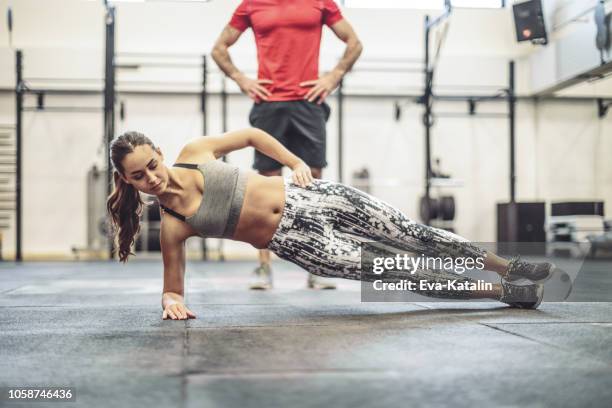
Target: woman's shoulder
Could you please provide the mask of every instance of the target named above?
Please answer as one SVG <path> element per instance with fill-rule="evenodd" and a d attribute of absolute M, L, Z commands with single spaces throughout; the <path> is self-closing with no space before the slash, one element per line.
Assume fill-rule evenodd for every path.
<path fill-rule="evenodd" d="M 198 235 L 196 231 L 194 231 L 192 227 L 186 223 L 164 212 L 162 212 L 160 231 L 160 240 L 168 245 L 183 243 L 189 237 Z"/>
<path fill-rule="evenodd" d="M 201 164 L 216 159 L 211 146 L 206 140 L 206 136 L 201 136 L 189 140 L 182 148 L 176 160 L 177 163 L 188 163 Z"/>

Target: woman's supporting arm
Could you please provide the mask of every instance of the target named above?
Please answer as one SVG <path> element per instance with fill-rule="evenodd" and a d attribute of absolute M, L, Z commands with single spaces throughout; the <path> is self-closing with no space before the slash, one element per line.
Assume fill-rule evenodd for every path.
<path fill-rule="evenodd" d="M 163 216 L 160 236 L 160 240 L 164 269 L 164 279 L 162 299 L 163 319 L 169 318 L 176 319 L 196 318 L 195 314 L 184 306 L 184 284 L 185 262 L 185 241 L 190 235 L 179 222 L 171 217 Z"/>

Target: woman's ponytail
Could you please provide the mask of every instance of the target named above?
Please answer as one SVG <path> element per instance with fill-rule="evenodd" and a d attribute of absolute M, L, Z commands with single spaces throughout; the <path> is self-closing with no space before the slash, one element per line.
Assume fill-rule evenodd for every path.
<path fill-rule="evenodd" d="M 140 219 L 143 209 L 143 202 L 138 191 L 130 184 L 124 182 L 117 171 L 113 171 L 115 189 L 109 197 L 107 201 L 107 210 L 111 218 L 113 229 L 116 233 L 116 243 L 119 249 L 118 251 L 120 262 L 126 262 L 132 253 L 131 249 L 135 241 L 135 238 L 140 229 Z"/>

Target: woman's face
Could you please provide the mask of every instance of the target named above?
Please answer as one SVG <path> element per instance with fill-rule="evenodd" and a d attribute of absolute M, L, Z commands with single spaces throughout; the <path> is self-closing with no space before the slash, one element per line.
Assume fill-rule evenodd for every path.
<path fill-rule="evenodd" d="M 135 147 L 133 152 L 126 155 L 122 162 L 124 173 L 122 176 L 126 182 L 133 185 L 138 190 L 144 193 L 154 195 L 161 195 L 165 190 L 168 183 L 168 173 L 166 168 L 163 164 L 163 156 L 159 150 L 155 150 L 149 144 L 145 144 Z"/>

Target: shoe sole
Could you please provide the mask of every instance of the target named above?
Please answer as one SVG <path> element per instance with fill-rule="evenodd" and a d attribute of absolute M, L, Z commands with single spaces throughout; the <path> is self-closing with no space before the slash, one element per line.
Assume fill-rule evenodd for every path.
<path fill-rule="evenodd" d="M 325 285 L 308 285 L 307 287 L 308 289 L 317 290 L 333 290 L 337 289 L 336 286 Z"/>
<path fill-rule="evenodd" d="M 543 299 L 544 293 L 544 287 L 542 284 L 538 289 L 537 294 L 538 300 L 535 305 L 532 306 L 531 309 L 537 309 L 541 303 Z"/>
<path fill-rule="evenodd" d="M 269 285 L 265 284 L 254 284 L 249 287 L 250 290 L 258 290 L 263 291 L 272 289 L 273 288 Z"/>

